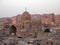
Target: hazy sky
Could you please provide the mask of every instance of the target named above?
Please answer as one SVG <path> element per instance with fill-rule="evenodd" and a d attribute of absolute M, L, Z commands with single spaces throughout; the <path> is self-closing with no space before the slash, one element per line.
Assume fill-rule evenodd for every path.
<path fill-rule="evenodd" d="M 27 9 L 27 11 L 32 14 L 32 13 L 36 14 L 34 13 L 40 14 L 47 13 L 51 13 L 60 14 L 60 0 L 0 0 L 0 17 L 5 17 L 9 16 L 10 17 L 18 14 L 22 14 L 24 11 L 26 7 Z"/>

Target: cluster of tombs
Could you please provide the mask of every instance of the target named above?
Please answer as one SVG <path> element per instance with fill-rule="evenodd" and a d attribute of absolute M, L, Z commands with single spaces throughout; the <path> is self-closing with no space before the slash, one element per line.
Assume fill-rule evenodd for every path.
<path fill-rule="evenodd" d="M 37 37 L 46 36 L 46 33 L 49 33 L 57 30 L 57 27 L 54 23 L 53 21 L 53 24 L 50 25 L 46 24 L 42 24 L 40 19 L 38 18 L 37 20 L 33 20 L 32 22 L 31 17 L 31 15 L 26 11 L 21 15 L 20 22 L 19 24 L 15 24 L 14 26 L 14 24 L 10 24 L 7 32 L 8 32 L 8 35 L 12 35 L 11 34 L 21 38 L 24 37 L 28 37 L 32 38 L 36 37 L 37 39 Z M 60 26 L 58 24 L 58 26 L 60 30 Z"/>
<path fill-rule="evenodd" d="M 37 39 L 33 41 L 34 44 L 32 45 L 55 45 L 55 40 L 49 39 L 50 38 L 49 35 L 51 33 L 56 31 L 57 30 L 53 30 L 52 27 L 56 25 L 46 25 L 42 24 L 40 20 L 33 21 L 31 20 L 31 16 L 26 10 L 21 16 L 21 21 L 18 26 L 16 23 L 16 25 L 12 24 L 9 25 L 9 28 L 3 30 L 6 30 L 5 34 L 7 35 L 5 36 L 16 36 L 18 38 L 23 38 L 27 39 L 25 38 L 30 39 Z M 27 42 L 30 43 L 32 42 Z M 39 39 L 40 39 L 40 40 L 39 41 Z"/>
<path fill-rule="evenodd" d="M 11 24 L 8 29 L 8 34 L 10 35 L 14 35 L 21 38 L 24 37 L 28 37 L 32 38 L 42 36 L 46 36 L 45 33 L 46 32 L 50 33 L 48 32 L 53 31 L 51 29 L 51 25 L 43 25 L 40 20 L 33 21 L 31 20 L 31 16 L 26 10 L 21 16 L 21 20 L 20 24 L 15 24 L 17 25 Z M 41 33 L 42 33 L 42 34 L 41 35 Z"/>

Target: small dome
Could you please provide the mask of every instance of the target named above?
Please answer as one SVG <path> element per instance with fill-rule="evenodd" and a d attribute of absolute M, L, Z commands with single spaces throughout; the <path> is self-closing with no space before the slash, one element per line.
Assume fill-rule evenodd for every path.
<path fill-rule="evenodd" d="M 26 11 L 22 14 L 22 18 L 28 20 L 26 19 L 31 19 L 31 15 Z"/>
<path fill-rule="evenodd" d="M 25 14 L 30 15 L 29 12 L 25 11 L 24 13 L 23 11 L 23 16 Z"/>

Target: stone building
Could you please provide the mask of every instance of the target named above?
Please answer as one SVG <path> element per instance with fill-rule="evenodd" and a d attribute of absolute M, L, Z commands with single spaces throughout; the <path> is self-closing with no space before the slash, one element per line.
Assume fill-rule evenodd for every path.
<path fill-rule="evenodd" d="M 9 27 L 9 35 L 11 35 L 12 34 L 13 36 L 13 32 L 17 37 L 21 38 L 24 37 L 35 37 L 37 32 L 41 32 L 43 30 L 41 29 L 42 27 L 41 28 L 42 24 L 40 18 L 36 19 L 35 17 L 34 21 L 31 17 L 31 13 L 30 15 L 26 10 L 20 17 L 22 17 L 20 19 L 20 23 L 18 25 L 16 20 L 18 19 L 16 17 L 12 17 L 12 23 Z"/>
<path fill-rule="evenodd" d="M 5 32 L 4 34 L 7 36 L 8 35 L 8 36 L 16 36 L 17 38 L 38 39 L 38 40 L 35 40 L 33 41 L 33 45 L 56 45 L 54 44 L 56 42 L 54 41 L 55 39 L 54 40 L 47 40 L 52 37 L 53 38 L 54 36 L 49 35 L 52 34 L 52 33 L 54 34 L 55 33 L 56 33 L 57 30 L 60 30 L 60 20 L 59 19 L 60 19 L 60 17 L 58 16 L 57 17 L 53 13 L 52 14 L 43 14 L 43 15 L 40 15 L 40 14 L 33 14 L 32 15 L 29 12 L 25 11 L 22 14 L 19 14 L 17 16 L 14 16 L 10 18 L 3 18 L 3 19 L 0 19 L 0 30 L 3 30 Z M 53 33 L 53 32 L 55 32 Z M 41 39 L 43 39 L 41 40 Z M 39 40 L 40 39 L 40 40 Z"/>
<path fill-rule="evenodd" d="M 59 18 L 57 18 L 55 19 L 56 16 L 55 17 L 53 13 L 52 14 L 43 14 L 43 15 L 40 15 L 40 14 L 33 14 L 31 15 L 29 12 L 25 11 L 22 14 L 18 14 L 17 16 L 14 16 L 10 18 L 5 18 L 5 19 L 3 19 L 3 21 L 2 21 L 4 25 L 3 26 L 0 26 L 0 27 L 3 27 L 3 29 L 5 29 L 6 31 L 5 32 L 7 31 L 8 33 L 7 33 L 8 35 L 14 35 L 18 37 L 22 38 L 22 37 L 29 37 L 30 36 L 30 37 L 36 37 L 36 35 L 38 35 L 44 32 L 46 27 L 49 27 L 49 31 L 50 29 L 56 30 L 57 27 L 60 27 L 60 25 L 59 26 L 56 26 L 57 24 L 55 24 L 56 23 L 56 19 L 59 19 Z M 2 23 L 0 22 L 0 23 Z M 6 22 L 4 23 L 4 22 Z M 58 21 L 57 22 L 58 22 Z M 60 29 L 60 28 L 59 28 Z M 48 30 L 48 29 L 47 30 Z M 8 30 L 8 31 L 7 30 Z M 43 34 L 42 35 L 43 35 Z"/>

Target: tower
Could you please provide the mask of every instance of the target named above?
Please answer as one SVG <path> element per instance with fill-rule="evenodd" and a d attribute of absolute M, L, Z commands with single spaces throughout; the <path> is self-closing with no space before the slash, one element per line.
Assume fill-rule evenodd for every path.
<path fill-rule="evenodd" d="M 22 18 L 22 28 L 25 30 L 30 30 L 31 28 L 31 16 L 26 10 L 26 8 L 22 15 L 21 20 Z"/>

